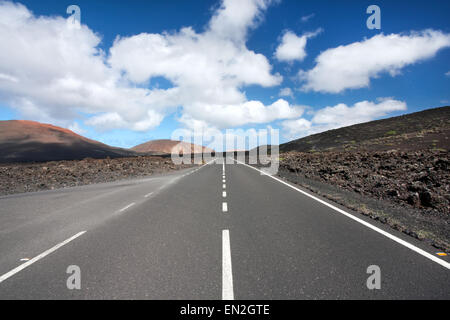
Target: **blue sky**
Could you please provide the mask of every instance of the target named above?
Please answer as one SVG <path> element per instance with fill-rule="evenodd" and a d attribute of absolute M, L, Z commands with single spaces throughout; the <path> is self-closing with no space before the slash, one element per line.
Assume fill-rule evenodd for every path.
<path fill-rule="evenodd" d="M 185 1 L 103 0 L 75 1 L 81 10 L 82 31 L 59 31 L 62 25 L 58 17 L 67 18 L 66 9 L 72 1 L 26 0 L 17 2 L 0 1 L 0 14 L 8 15 L 12 21 L 0 23 L 0 34 L 8 39 L 0 44 L 6 57 L 0 64 L 0 120 L 25 119 L 48 122 L 70 128 L 88 137 L 115 146 L 130 147 L 152 139 L 169 138 L 176 128 L 211 130 L 276 128 L 280 130 L 281 142 L 337 127 L 450 104 L 450 27 L 448 21 L 449 1 L 343 1 L 255 0 L 241 1 L 242 10 L 237 10 L 233 0 L 217 1 Z M 381 8 L 381 30 L 368 30 L 366 8 L 373 3 Z M 191 27 L 191 33 L 181 33 L 183 27 Z M 28 11 L 28 17 L 22 20 L 23 13 Z M 25 39 L 20 45 L 15 39 Z M 67 43 L 72 36 L 74 43 Z"/>

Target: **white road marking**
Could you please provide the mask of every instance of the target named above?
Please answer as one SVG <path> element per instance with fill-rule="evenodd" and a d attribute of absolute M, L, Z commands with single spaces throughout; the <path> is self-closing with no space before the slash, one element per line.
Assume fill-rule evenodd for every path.
<path fill-rule="evenodd" d="M 231 254 L 230 243 L 229 230 L 223 230 L 222 233 L 222 300 L 234 300 L 233 284 L 232 269 Z"/>
<path fill-rule="evenodd" d="M 212 160 L 202 165 L 199 169 L 203 167 L 204 166 L 208 165 L 214 162 L 215 160 L 216 159 L 212 159 Z"/>
<path fill-rule="evenodd" d="M 123 208 L 118 211 L 121 212 L 122 212 L 126 210 L 136 204 L 134 202 L 130 204 Z"/>
<path fill-rule="evenodd" d="M 151 192 L 147 194 L 146 193 L 145 198 L 146 198 L 152 195 L 154 193 L 152 192 Z"/>
<path fill-rule="evenodd" d="M 222 205 L 222 211 L 224 212 L 228 212 L 228 209 L 227 202 L 223 202 Z"/>
<path fill-rule="evenodd" d="M 226 184 L 223 184 L 223 189 L 227 188 L 226 187 Z"/>
<path fill-rule="evenodd" d="M 87 231 L 83 231 L 78 233 L 70 238 L 58 244 L 51 248 L 19 266 L 5 274 L 1 276 L 0 277 L 0 283 L 11 277 L 29 266 L 34 263 L 40 260 L 46 256 L 52 253 L 63 246 L 77 238 L 85 233 Z"/>
<path fill-rule="evenodd" d="M 225 179 L 222 180 L 224 184 L 226 181 Z"/>
<path fill-rule="evenodd" d="M 223 191 L 222 196 L 225 198 L 227 195 L 226 191 Z"/>
<path fill-rule="evenodd" d="M 406 241 L 399 238 L 353 215 L 343 210 L 304 191 L 295 187 L 284 181 L 276 177 L 266 174 L 260 170 L 242 162 L 235 160 L 241 164 L 263 173 L 267 176 L 297 191 L 317 201 L 330 208 L 367 227 L 402 245 L 431 260 L 435 262 L 448 269 L 450 269 L 450 263 L 447 262 Z"/>

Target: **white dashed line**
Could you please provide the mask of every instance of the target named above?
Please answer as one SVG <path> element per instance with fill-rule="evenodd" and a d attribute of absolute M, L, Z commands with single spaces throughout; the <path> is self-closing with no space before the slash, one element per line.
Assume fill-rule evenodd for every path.
<path fill-rule="evenodd" d="M 121 212 L 122 212 L 126 210 L 136 204 L 134 202 L 130 204 L 123 208 L 118 211 Z"/>
<path fill-rule="evenodd" d="M 146 198 L 152 195 L 154 193 L 152 192 L 151 192 L 147 194 L 146 193 L 145 198 Z"/>
<path fill-rule="evenodd" d="M 223 230 L 222 233 L 222 300 L 234 300 L 233 284 L 232 269 L 231 254 L 230 243 L 229 230 Z"/>
<path fill-rule="evenodd" d="M 226 184 L 223 184 L 223 189 L 226 189 Z"/>
<path fill-rule="evenodd" d="M 77 238 L 85 233 L 87 231 L 83 231 L 78 233 L 70 238 L 58 244 L 51 248 L 19 266 L 5 274 L 1 276 L 0 277 L 0 283 L 11 277 L 32 264 L 40 260 L 46 256 L 52 253 L 63 246 Z"/>
<path fill-rule="evenodd" d="M 222 211 L 224 212 L 228 212 L 228 209 L 227 202 L 223 202 L 222 205 Z"/>
<path fill-rule="evenodd" d="M 225 198 L 227 195 L 226 191 L 223 191 L 222 196 Z"/>

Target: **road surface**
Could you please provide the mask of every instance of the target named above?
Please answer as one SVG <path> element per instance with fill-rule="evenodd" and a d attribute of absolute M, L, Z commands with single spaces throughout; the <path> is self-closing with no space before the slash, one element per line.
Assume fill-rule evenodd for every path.
<path fill-rule="evenodd" d="M 450 274 L 448 257 L 436 257 L 436 249 L 332 203 L 327 202 L 242 164 L 214 163 L 155 177 L 42 192 L 0 197 L 0 299 L 409 299 L 450 299 Z M 380 268 L 381 288 L 369 290 L 366 283 L 371 274 L 367 273 L 368 267 L 374 265 Z M 68 290 L 67 281 L 73 274 L 66 272 L 69 266 L 79 266 L 81 289 Z"/>

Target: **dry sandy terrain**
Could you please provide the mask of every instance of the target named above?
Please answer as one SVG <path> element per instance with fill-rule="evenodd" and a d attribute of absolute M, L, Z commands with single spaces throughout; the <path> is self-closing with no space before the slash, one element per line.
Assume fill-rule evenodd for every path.
<path fill-rule="evenodd" d="M 136 157 L 109 159 L 89 159 L 69 161 L 56 161 L 40 163 L 26 164 L 8 164 L 0 165 L 0 194 L 4 195 L 8 194 L 52 189 L 112 181 L 131 178 L 148 176 L 157 173 L 169 172 L 170 171 L 189 167 L 192 165 L 174 165 L 170 158 L 154 157 Z"/>

